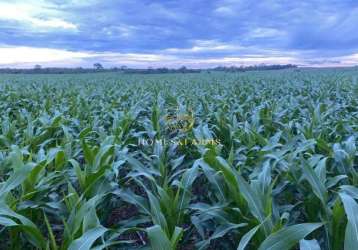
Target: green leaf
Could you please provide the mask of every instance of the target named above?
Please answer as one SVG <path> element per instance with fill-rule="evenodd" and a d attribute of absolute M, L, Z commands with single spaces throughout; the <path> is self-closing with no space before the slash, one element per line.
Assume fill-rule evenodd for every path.
<path fill-rule="evenodd" d="M 251 239 L 255 234 L 260 227 L 268 220 L 270 219 L 270 216 L 269 216 L 260 224 L 256 226 L 246 233 L 241 239 L 238 247 L 237 250 L 244 250 L 247 245 Z"/>
<path fill-rule="evenodd" d="M 248 225 L 245 223 L 236 224 L 230 223 L 226 223 L 226 224 L 218 226 L 212 235 L 207 239 L 198 243 L 197 245 L 199 249 L 204 249 L 209 245 L 212 240 L 217 239 L 222 237 L 231 231 L 238 228 L 243 227 Z"/>
<path fill-rule="evenodd" d="M 331 221 L 332 229 L 332 250 L 342 250 L 342 246 L 344 245 L 344 239 L 346 223 L 345 213 L 344 208 L 342 204 L 340 199 L 336 199 L 336 200 L 333 206 L 332 213 Z"/>
<path fill-rule="evenodd" d="M 215 192 L 216 197 L 218 198 L 221 203 L 224 203 L 226 199 L 225 196 L 225 186 L 224 188 L 225 183 L 223 180 L 223 178 L 221 176 L 221 172 L 218 172 L 213 169 L 206 163 L 201 159 L 197 160 L 198 163 L 201 167 L 206 177 L 211 184 Z"/>
<path fill-rule="evenodd" d="M 321 250 L 319 243 L 315 239 L 313 240 L 300 240 L 300 250 Z"/>
<path fill-rule="evenodd" d="M 43 212 L 45 223 L 49 234 L 50 242 L 52 250 L 56 250 L 58 249 L 53 231 L 46 215 L 45 212 Z"/>
<path fill-rule="evenodd" d="M 262 225 L 264 230 L 266 235 L 267 235 L 271 232 L 273 228 L 272 221 L 270 220 L 265 221 L 266 217 L 262 201 L 260 198 L 251 186 L 246 182 L 244 178 L 239 175 L 237 177 L 240 190 L 245 199 L 246 200 L 251 212 L 260 223 L 266 222 Z"/>
<path fill-rule="evenodd" d="M 315 230 L 323 225 L 322 223 L 305 223 L 301 224 L 298 224 L 286 227 L 272 234 L 267 238 L 263 242 L 260 246 L 258 250 L 288 250 L 295 246 L 299 241 Z"/>
<path fill-rule="evenodd" d="M 349 195 L 354 199 L 358 199 L 358 188 L 354 186 L 348 185 L 343 185 L 339 187 L 343 192 Z"/>
<path fill-rule="evenodd" d="M 148 236 L 149 237 L 152 249 L 159 250 L 174 250 L 172 247 L 171 241 L 170 241 L 165 233 L 159 225 L 155 225 L 146 229 Z"/>
<path fill-rule="evenodd" d="M 89 230 L 82 235 L 82 236 L 71 243 L 68 249 L 69 250 L 89 250 L 97 239 L 102 236 L 104 235 L 104 233 L 108 231 L 107 229 L 101 226 L 94 228 Z"/>
<path fill-rule="evenodd" d="M 41 249 L 46 247 L 46 241 L 41 232 L 35 224 L 31 221 L 25 217 L 15 212 L 5 205 L 0 203 L 0 220 L 5 224 L 6 222 L 8 227 L 12 226 L 18 228 L 22 231 L 29 237 L 29 241 L 36 247 Z M 15 220 L 10 221 L 5 219 L 10 218 L 18 219 L 22 223 L 16 223 Z"/>
<path fill-rule="evenodd" d="M 324 183 L 322 183 L 320 179 L 310 165 L 304 160 L 303 161 L 302 170 L 306 179 L 309 183 L 314 193 L 321 201 L 324 206 L 326 206 L 327 196 L 327 191 L 325 187 Z"/>
<path fill-rule="evenodd" d="M 0 225 L 1 225 L 5 227 L 9 227 L 18 225 L 15 221 L 9 218 L 0 216 Z"/>
<path fill-rule="evenodd" d="M 256 226 L 246 233 L 241 239 L 239 243 L 239 245 L 237 249 L 238 250 L 244 250 L 251 239 L 255 234 L 260 227 L 262 225 L 258 225 Z"/>
<path fill-rule="evenodd" d="M 348 176 L 346 175 L 338 175 L 331 178 L 328 178 L 327 182 L 326 183 L 326 188 L 329 189 L 333 187 L 342 180 L 348 178 Z"/>
<path fill-rule="evenodd" d="M 32 164 L 27 164 L 12 173 L 11 175 L 3 185 L 1 186 L 0 191 L 0 199 L 7 195 L 7 193 L 23 183 L 26 179 L 34 167 L 34 165 Z"/>
<path fill-rule="evenodd" d="M 184 210 L 188 205 L 190 201 L 190 193 L 191 187 L 197 176 L 198 172 L 198 168 L 196 165 L 186 170 L 183 175 L 180 184 L 180 189 L 178 189 L 175 201 L 179 200 L 178 205 L 178 209 L 176 209 L 180 212 Z"/>
<path fill-rule="evenodd" d="M 182 236 L 184 232 L 182 228 L 178 227 L 175 227 L 173 234 L 171 238 L 171 244 L 174 249 L 176 249 L 176 247 Z"/>
<path fill-rule="evenodd" d="M 347 250 L 351 250 L 357 248 L 358 244 L 358 205 L 351 196 L 348 195 L 344 193 L 339 193 L 341 199 L 343 203 L 344 207 L 347 217 L 348 220 L 346 229 L 345 238 L 344 249 Z"/>

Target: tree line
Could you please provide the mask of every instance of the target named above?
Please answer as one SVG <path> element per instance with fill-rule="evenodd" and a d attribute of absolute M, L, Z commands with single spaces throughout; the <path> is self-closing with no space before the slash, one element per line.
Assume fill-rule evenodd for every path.
<path fill-rule="evenodd" d="M 47 67 L 43 67 L 40 65 L 36 65 L 32 68 L 28 69 L 12 68 L 0 68 L 0 73 L 15 74 L 69 74 L 86 73 L 109 72 L 131 73 L 144 74 L 155 74 L 178 73 L 199 73 L 203 71 L 209 72 L 212 71 L 237 72 L 253 71 L 262 70 L 276 70 L 294 68 L 298 66 L 290 64 L 284 65 L 266 65 L 244 66 L 237 67 L 235 66 L 225 67 L 221 66 L 213 68 L 207 69 L 191 69 L 184 66 L 176 69 L 163 67 L 159 68 L 149 68 L 143 69 L 129 68 L 125 66 L 119 67 L 105 68 L 99 63 L 95 63 L 92 68 L 84 68 L 80 67 L 74 68 Z"/>
<path fill-rule="evenodd" d="M 245 66 L 235 67 L 237 66 L 224 67 L 222 66 L 216 67 L 210 70 L 216 71 L 235 72 L 255 71 L 272 70 L 279 70 L 286 69 L 297 68 L 297 65 L 290 64 L 286 64 L 284 65 L 261 65 Z"/>

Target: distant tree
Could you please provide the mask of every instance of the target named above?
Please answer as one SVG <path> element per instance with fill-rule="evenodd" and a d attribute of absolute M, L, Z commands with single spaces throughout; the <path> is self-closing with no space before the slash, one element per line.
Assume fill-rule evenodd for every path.
<path fill-rule="evenodd" d="M 178 72 L 182 73 L 185 73 L 187 70 L 188 69 L 184 66 L 183 66 L 179 68 L 178 71 Z"/>
<path fill-rule="evenodd" d="M 122 70 L 127 70 L 128 68 L 128 67 L 124 65 L 119 68 Z"/>
<path fill-rule="evenodd" d="M 40 65 L 35 65 L 34 68 L 36 70 L 41 70 L 42 68 L 42 66 Z"/>
<path fill-rule="evenodd" d="M 94 63 L 93 66 L 96 70 L 101 70 L 105 68 L 99 63 Z"/>

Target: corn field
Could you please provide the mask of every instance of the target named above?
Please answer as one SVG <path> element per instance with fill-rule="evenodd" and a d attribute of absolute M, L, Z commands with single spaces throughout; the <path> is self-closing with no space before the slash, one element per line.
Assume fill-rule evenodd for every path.
<path fill-rule="evenodd" d="M 152 249 L 156 250 L 193 249 L 282 250 L 354 250 L 358 249 L 358 93 L 357 70 L 333 70 L 293 70 L 264 72 L 143 75 L 111 73 L 60 75 L 0 75 L 0 249 L 96 250 L 105 249 Z"/>

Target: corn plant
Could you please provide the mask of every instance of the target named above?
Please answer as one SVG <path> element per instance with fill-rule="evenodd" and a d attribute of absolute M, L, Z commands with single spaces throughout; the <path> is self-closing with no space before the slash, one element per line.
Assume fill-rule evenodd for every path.
<path fill-rule="evenodd" d="M 82 249 L 203 249 L 276 250 L 291 249 L 358 250 L 357 216 L 358 210 L 358 153 L 357 149 L 358 127 L 358 98 L 357 71 L 353 69 L 325 70 L 301 69 L 280 71 L 227 73 L 217 72 L 194 74 L 156 74 L 146 75 L 105 73 L 66 75 L 0 75 L 0 225 L 0 249 L 44 249 L 49 250 Z"/>

